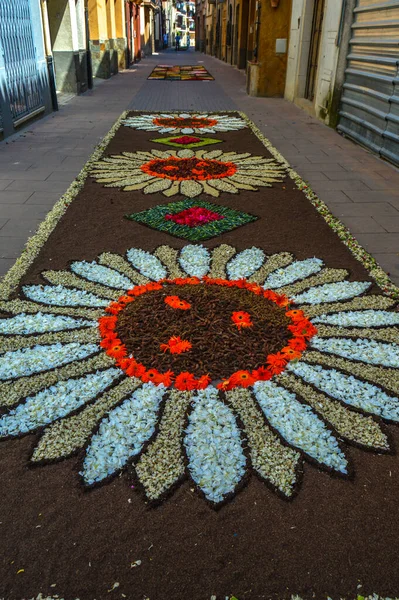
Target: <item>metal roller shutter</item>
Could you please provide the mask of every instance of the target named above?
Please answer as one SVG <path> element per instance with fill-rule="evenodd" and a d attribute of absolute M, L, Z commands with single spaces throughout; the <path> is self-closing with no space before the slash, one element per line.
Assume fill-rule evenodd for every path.
<path fill-rule="evenodd" d="M 357 0 L 352 27 L 352 33 L 343 93 L 341 101 L 340 118 L 338 130 L 399 166 L 399 0 Z"/>

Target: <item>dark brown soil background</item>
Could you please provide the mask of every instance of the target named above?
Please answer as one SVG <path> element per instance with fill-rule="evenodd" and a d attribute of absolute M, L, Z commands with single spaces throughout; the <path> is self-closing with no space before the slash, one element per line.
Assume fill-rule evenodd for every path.
<path fill-rule="evenodd" d="M 239 600 L 282 599 L 297 593 L 307 598 L 352 597 L 374 593 L 393 597 L 399 594 L 398 542 L 399 536 L 398 502 L 399 482 L 398 457 L 381 456 L 354 449 L 347 450 L 356 470 L 354 482 L 337 479 L 306 464 L 301 491 L 291 503 L 281 499 L 254 476 L 234 500 L 217 512 L 191 491 L 193 486 L 186 482 L 158 508 L 149 508 L 141 494 L 123 477 L 86 493 L 78 482 L 79 458 L 36 469 L 26 467 L 36 438 L 28 435 L 24 439 L 0 443 L 0 599 L 13 600 L 35 597 L 39 593 L 58 594 L 67 600 L 111 600 L 125 597 L 132 600 L 209 600 L 213 593 L 220 600 L 233 593 Z M 150 250 L 164 243 L 180 248 L 184 242 L 122 218 L 126 214 L 170 201 L 160 194 L 145 196 L 142 192 L 130 193 L 100 186 L 90 179 L 56 229 L 22 282 L 38 282 L 41 270 L 66 268 L 71 259 L 93 260 L 101 251 L 123 252 L 132 245 Z M 365 271 L 289 179 L 284 184 L 234 196 L 225 193 L 215 202 L 262 217 L 257 221 L 205 243 L 209 247 L 228 242 L 240 249 L 259 244 L 268 254 L 288 250 L 301 259 L 316 256 L 323 258 L 329 267 L 350 269 L 351 278 L 369 279 Z M 109 153 L 159 147 L 146 140 L 160 136 L 122 128 L 109 145 Z M 226 141 L 216 148 L 266 155 L 265 147 L 247 130 L 212 136 Z M 398 428 L 389 426 L 395 448 L 399 446 Z M 130 567 L 137 559 L 142 561 L 140 566 Z M 120 586 L 109 592 L 117 581 Z"/>

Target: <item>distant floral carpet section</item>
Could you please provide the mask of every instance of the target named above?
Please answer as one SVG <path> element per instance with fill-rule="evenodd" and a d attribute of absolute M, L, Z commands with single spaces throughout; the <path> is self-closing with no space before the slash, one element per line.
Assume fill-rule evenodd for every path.
<path fill-rule="evenodd" d="M 24 285 L 21 297 L 1 303 L 1 309 L 13 315 L 1 320 L 0 397 L 5 414 L 0 418 L 0 437 L 9 439 L 37 431 L 42 433 L 30 460 L 36 463 L 60 460 L 84 449 L 80 474 L 85 486 L 103 483 L 133 462 L 134 471 L 149 500 L 161 500 L 182 478 L 190 477 L 201 494 L 214 506 L 226 501 L 238 491 L 252 469 L 280 494 L 290 498 L 296 489 L 303 460 L 344 478 L 352 474 L 345 448 L 351 444 L 382 453 L 391 449 L 381 421 L 399 422 L 399 400 L 395 395 L 399 382 L 398 313 L 391 310 L 394 300 L 369 293 L 370 281 L 348 281 L 346 270 L 327 268 L 319 258 L 298 259 L 286 252 L 269 255 L 256 246 L 238 252 L 234 247 L 222 244 L 210 250 L 201 245 L 186 245 L 179 251 L 164 245 L 152 253 L 133 247 L 123 255 L 105 252 L 94 261 L 74 261 L 67 270 L 42 272 L 47 285 Z"/>
<path fill-rule="evenodd" d="M 214 77 L 210 74 L 204 66 L 198 65 L 181 65 L 183 66 L 175 65 L 157 65 L 153 70 L 147 79 L 152 80 L 183 81 L 213 81 Z"/>
<path fill-rule="evenodd" d="M 228 132 L 235 131 L 247 128 L 247 124 L 244 119 L 230 114 L 182 113 L 153 113 L 145 114 L 140 113 L 122 120 L 122 125 L 141 131 L 177 134 L 212 134 L 220 132 Z"/>

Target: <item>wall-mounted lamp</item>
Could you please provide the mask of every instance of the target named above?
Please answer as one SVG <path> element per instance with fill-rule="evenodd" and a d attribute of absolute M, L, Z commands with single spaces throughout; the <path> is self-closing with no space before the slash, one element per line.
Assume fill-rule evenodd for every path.
<path fill-rule="evenodd" d="M 279 6 L 280 0 L 270 0 L 271 4 L 272 9 L 273 8 L 277 8 Z"/>

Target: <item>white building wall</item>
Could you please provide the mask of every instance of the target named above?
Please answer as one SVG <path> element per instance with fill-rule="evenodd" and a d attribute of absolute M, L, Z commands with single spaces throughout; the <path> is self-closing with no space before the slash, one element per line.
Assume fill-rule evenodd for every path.
<path fill-rule="evenodd" d="M 285 94 L 286 99 L 296 103 L 328 124 L 329 117 L 328 109 L 331 98 L 336 72 L 339 49 L 336 42 L 341 16 L 342 4 L 343 0 L 325 0 L 324 14 L 318 61 L 318 69 L 316 78 L 315 95 L 313 103 L 304 99 L 306 86 L 309 54 L 312 34 L 312 24 L 315 0 L 293 0 L 290 36 Z"/>

